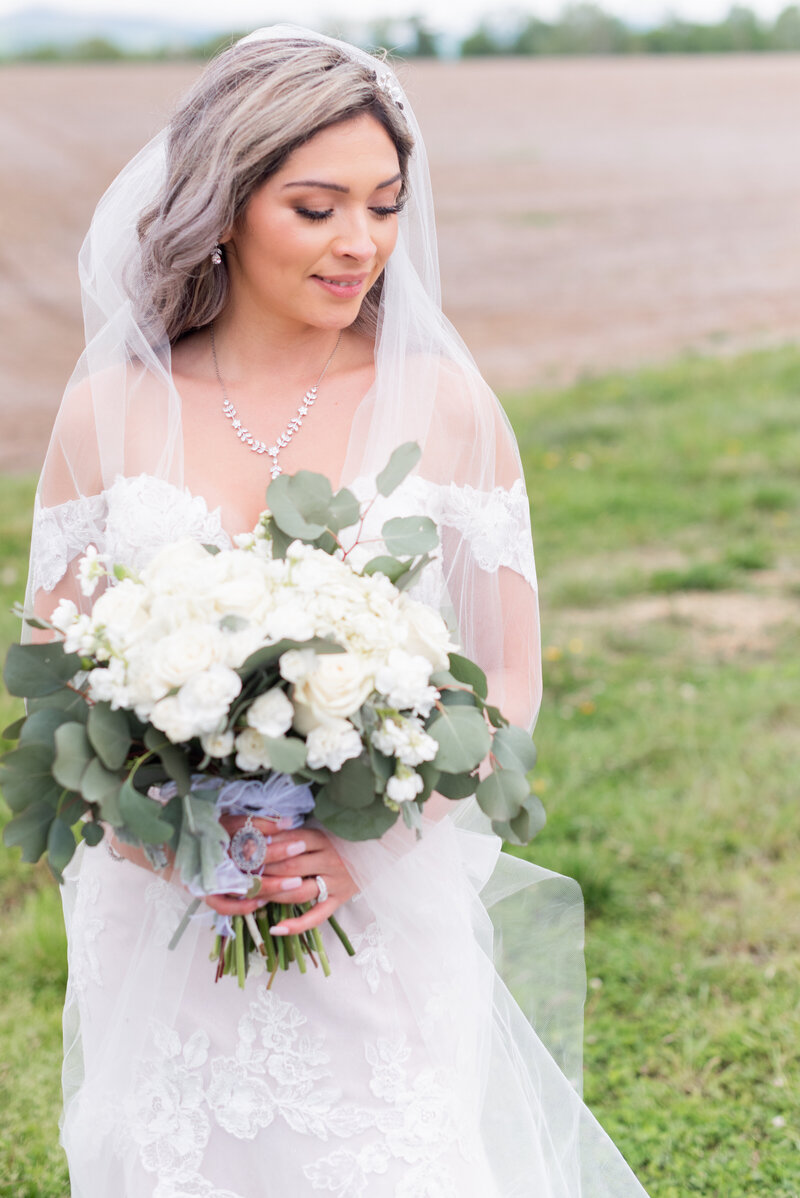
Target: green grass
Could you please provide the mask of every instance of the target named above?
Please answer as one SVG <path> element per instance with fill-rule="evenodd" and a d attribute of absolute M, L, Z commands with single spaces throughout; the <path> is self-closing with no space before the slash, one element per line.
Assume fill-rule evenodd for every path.
<path fill-rule="evenodd" d="M 683 361 L 665 369 L 586 381 L 566 391 L 511 397 L 507 406 L 518 433 L 530 487 L 542 594 L 546 694 L 537 732 L 540 791 L 550 818 L 526 856 L 580 880 L 587 904 L 586 1098 L 654 1198 L 800 1198 L 800 950 L 796 930 L 800 902 L 797 732 L 800 696 L 800 350 L 787 349 L 728 361 Z M 59 1019 L 65 968 L 56 894 L 45 873 L 20 866 L 12 853 L 0 858 L 0 971 L 13 979 L 0 1015 L 0 1198 L 64 1198 L 68 1184 L 54 1132 L 58 1113 Z M 7 641 L 17 629 L 3 613 L 20 594 L 31 489 L 30 480 L 7 480 L 0 485 L 0 634 Z M 786 618 L 752 627 L 735 604 L 783 603 Z M 0 699 L 1 712 L 10 720 L 14 706 Z"/>

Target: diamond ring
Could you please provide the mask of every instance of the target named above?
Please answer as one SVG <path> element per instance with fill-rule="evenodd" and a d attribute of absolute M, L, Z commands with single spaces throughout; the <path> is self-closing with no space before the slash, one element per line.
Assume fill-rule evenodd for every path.
<path fill-rule="evenodd" d="M 319 891 L 316 903 L 325 902 L 329 896 L 329 891 L 326 882 L 322 876 L 317 875 L 315 878 Z"/>

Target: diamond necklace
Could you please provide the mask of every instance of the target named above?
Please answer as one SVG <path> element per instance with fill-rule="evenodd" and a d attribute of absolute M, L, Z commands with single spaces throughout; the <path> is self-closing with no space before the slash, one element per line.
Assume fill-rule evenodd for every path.
<path fill-rule="evenodd" d="M 271 458 L 271 478 L 276 478 L 283 472 L 278 462 L 278 455 L 300 428 L 309 409 L 316 401 L 318 388 L 330 365 L 338 349 L 342 335 L 341 330 L 333 350 L 315 384 L 307 390 L 295 416 L 289 422 L 286 428 L 271 446 L 253 436 L 243 424 L 236 408 L 229 399 L 225 385 L 221 377 L 218 365 L 215 342 L 214 323 L 209 324 L 212 356 L 216 377 L 219 383 L 223 398 L 223 413 L 231 422 L 233 430 L 242 442 L 248 445 L 252 451 L 260 454 L 267 453 Z"/>

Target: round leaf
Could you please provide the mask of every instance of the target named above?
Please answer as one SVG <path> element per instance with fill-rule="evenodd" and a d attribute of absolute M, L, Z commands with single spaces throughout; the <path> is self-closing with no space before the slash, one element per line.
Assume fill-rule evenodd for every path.
<path fill-rule="evenodd" d="M 125 831 L 134 837 L 148 844 L 159 845 L 170 839 L 173 832 L 172 825 L 162 818 L 160 814 L 161 809 L 157 801 L 139 793 L 127 778 L 120 789 L 119 802 Z"/>
<path fill-rule="evenodd" d="M 122 767 L 130 749 L 131 739 L 127 715 L 123 710 L 113 710 L 109 703 L 99 702 L 90 711 L 87 723 L 87 734 L 92 746 L 103 764 L 111 771 Z"/>
<path fill-rule="evenodd" d="M 377 476 L 376 485 L 379 493 L 388 497 L 405 478 L 418 462 L 421 456 L 420 446 L 415 442 L 406 442 L 394 450 L 386 466 Z"/>
<path fill-rule="evenodd" d="M 483 717 L 474 707 L 456 706 L 447 708 L 435 716 L 426 727 L 426 731 L 439 743 L 439 749 L 434 760 L 435 767 L 447 773 L 460 773 L 474 769 L 487 754 L 491 741 L 489 730 Z"/>
<path fill-rule="evenodd" d="M 374 776 L 368 757 L 363 755 L 358 758 L 347 760 L 339 771 L 333 773 L 331 779 L 319 794 L 334 805 L 338 808 L 357 809 L 365 809 L 375 801 L 376 793 Z"/>
<path fill-rule="evenodd" d="M 19 813 L 32 804 L 46 802 L 55 807 L 62 791 L 52 777 L 53 750 L 42 743 L 21 746 L 5 755 L 0 764 L 0 785 L 6 802 L 13 812 Z"/>
<path fill-rule="evenodd" d="M 334 496 L 329 505 L 329 526 L 333 533 L 353 525 L 360 519 L 360 506 L 356 497 L 347 488 L 342 488 Z"/>
<path fill-rule="evenodd" d="M 457 774 L 440 774 L 435 786 L 435 790 L 446 798 L 453 800 L 459 800 L 474 794 L 479 781 L 478 777 L 466 772 Z"/>
<path fill-rule="evenodd" d="M 529 734 L 524 729 L 510 724 L 508 727 L 498 729 L 494 736 L 492 744 L 492 752 L 501 766 L 523 773 L 530 771 L 536 764 L 536 749 Z"/>
<path fill-rule="evenodd" d="M 88 821 L 83 824 L 81 828 L 81 834 L 83 838 L 89 846 L 94 847 L 101 843 L 104 837 L 104 830 L 103 825 L 98 822 L 92 821 Z"/>
<path fill-rule="evenodd" d="M 389 554 L 396 556 L 412 556 L 424 553 L 436 547 L 439 541 L 436 525 L 430 518 L 422 516 L 413 516 L 409 517 L 397 517 L 386 521 L 382 527 L 381 534 Z"/>
<path fill-rule="evenodd" d="M 71 828 L 63 819 L 56 817 L 50 827 L 47 841 L 48 863 L 53 874 L 57 881 L 61 884 L 63 871 L 69 863 L 74 853 L 76 846 L 75 838 Z"/>
<path fill-rule="evenodd" d="M 29 698 L 46 695 L 59 690 L 81 669 L 81 658 L 75 654 L 66 655 L 61 642 L 49 642 L 45 644 L 10 645 L 3 674 L 6 687 L 12 695 Z"/>
<path fill-rule="evenodd" d="M 336 809 L 325 815 L 315 815 L 328 830 L 344 839 L 355 841 L 377 839 L 397 821 L 398 813 L 387 808 L 382 801 L 373 803 L 369 808 L 358 810 Z"/>
<path fill-rule="evenodd" d="M 56 731 L 54 737 L 56 753 L 52 768 L 53 777 L 62 786 L 70 790 L 80 791 L 83 774 L 94 757 L 94 751 L 89 741 L 85 727 L 78 722 L 70 722 L 61 725 Z"/>
<path fill-rule="evenodd" d="M 456 680 L 470 686 L 481 698 L 486 699 L 488 691 L 486 675 L 477 665 L 469 659 L 457 653 L 449 653 L 450 672 Z"/>
<path fill-rule="evenodd" d="M 480 807 L 492 820 L 511 821 L 517 816 L 525 800 L 530 795 L 530 788 L 524 775 L 512 769 L 501 769 L 489 775 L 480 782 L 475 793 Z"/>
<path fill-rule="evenodd" d="M 280 773 L 293 774 L 302 768 L 306 761 L 306 747 L 304 741 L 296 737 L 278 737 L 276 738 L 267 738 L 267 754 L 272 768 Z"/>

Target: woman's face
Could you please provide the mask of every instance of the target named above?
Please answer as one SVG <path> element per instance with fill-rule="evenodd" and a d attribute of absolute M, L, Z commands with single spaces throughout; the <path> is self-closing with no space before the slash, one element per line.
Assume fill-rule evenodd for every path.
<path fill-rule="evenodd" d="M 363 299 L 380 274 L 394 248 L 397 236 L 397 200 L 402 185 L 397 152 L 389 135 L 376 119 L 366 114 L 323 130 L 291 154 L 282 167 L 255 191 L 229 237 L 225 239 L 233 310 L 249 306 L 284 325 L 340 329 L 355 321 Z"/>

